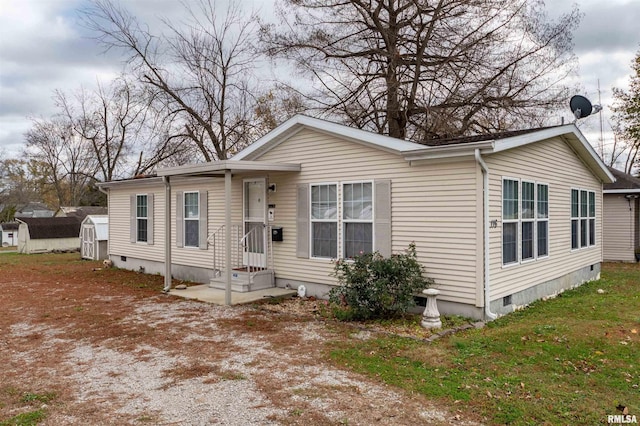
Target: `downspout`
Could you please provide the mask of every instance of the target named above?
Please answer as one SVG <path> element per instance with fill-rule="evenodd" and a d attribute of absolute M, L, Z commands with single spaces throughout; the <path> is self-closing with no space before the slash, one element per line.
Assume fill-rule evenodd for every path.
<path fill-rule="evenodd" d="M 165 210 L 164 214 L 165 224 L 165 236 L 164 240 L 165 246 L 165 258 L 164 285 L 163 292 L 168 293 L 171 289 L 172 282 L 171 271 L 171 189 L 169 176 L 163 176 L 163 182 L 165 186 Z"/>
<path fill-rule="evenodd" d="M 483 236 L 484 248 L 483 252 L 484 264 L 484 310 L 486 318 L 492 320 L 497 318 L 497 315 L 490 310 L 490 264 L 489 241 L 489 171 L 487 166 L 481 156 L 479 149 L 475 149 L 475 158 L 482 170 L 483 176 Z"/>

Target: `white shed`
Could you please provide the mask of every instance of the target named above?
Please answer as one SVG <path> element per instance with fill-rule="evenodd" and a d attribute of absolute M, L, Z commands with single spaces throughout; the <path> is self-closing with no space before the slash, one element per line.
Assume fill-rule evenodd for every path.
<path fill-rule="evenodd" d="M 108 257 L 108 215 L 89 215 L 81 222 L 80 233 L 80 239 L 81 255 L 83 259 L 98 260 L 102 260 Z"/>

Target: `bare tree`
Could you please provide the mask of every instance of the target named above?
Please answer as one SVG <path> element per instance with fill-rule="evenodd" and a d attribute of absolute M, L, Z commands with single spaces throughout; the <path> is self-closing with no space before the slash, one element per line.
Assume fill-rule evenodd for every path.
<path fill-rule="evenodd" d="M 158 164 L 183 150 L 183 138 L 168 136 L 168 130 L 173 124 L 170 117 L 158 118 L 157 111 L 150 107 L 153 102 L 153 94 L 136 87 L 123 77 L 119 77 L 106 86 L 99 83 L 96 90 L 90 91 L 83 88 L 71 96 L 56 90 L 55 101 L 60 111 L 59 115 L 69 122 L 73 131 L 91 150 L 96 160 L 98 179 L 108 181 L 118 178 L 134 176 L 148 172 Z"/>
<path fill-rule="evenodd" d="M 86 25 L 97 34 L 97 38 L 108 49 L 116 48 L 125 51 L 128 69 L 153 91 L 167 117 L 172 117 L 172 122 L 181 122 L 181 130 L 171 136 L 185 137 L 193 143 L 204 160 L 225 159 L 250 141 L 254 135 L 252 94 L 254 87 L 252 72 L 256 57 L 253 40 L 257 23 L 256 15 L 252 14 L 245 18 L 238 4 L 230 2 L 224 14 L 219 13 L 212 0 L 198 0 L 195 7 L 185 4 L 188 21 L 178 23 L 164 19 L 167 34 L 154 35 L 130 13 L 111 0 L 95 0 L 90 8 L 84 10 L 83 14 Z"/>
<path fill-rule="evenodd" d="M 25 134 L 26 146 L 25 155 L 32 159 L 34 170 L 34 180 L 43 180 L 39 192 L 44 199 L 49 189 L 55 193 L 54 203 L 57 207 L 65 205 L 79 205 L 80 201 L 87 192 L 96 171 L 97 163 L 89 147 L 74 133 L 70 122 L 57 119 L 46 120 L 42 119 L 32 119 L 33 125 Z"/>
<path fill-rule="evenodd" d="M 261 25 L 261 37 L 270 56 L 291 59 L 303 74 L 314 78 L 313 90 L 302 91 L 321 113 L 340 116 L 349 124 L 397 137 L 418 140 L 534 125 L 542 123 L 550 110 L 566 100 L 567 92 L 561 84 L 564 77 L 573 71 L 571 32 L 580 19 L 576 8 L 556 23 L 547 21 L 542 1 L 516 0 L 283 0 L 278 10 L 284 25 Z"/>
<path fill-rule="evenodd" d="M 625 156 L 624 171 L 631 174 L 636 167 L 640 166 L 640 51 L 638 51 L 632 63 L 632 68 L 633 72 L 630 78 L 630 87 L 628 91 L 618 88 L 613 88 L 613 92 L 615 100 L 612 109 L 614 113 L 613 119 L 615 124 L 613 127 L 616 138 L 620 140 L 620 149 L 625 155 L 619 152 L 618 156 Z"/>

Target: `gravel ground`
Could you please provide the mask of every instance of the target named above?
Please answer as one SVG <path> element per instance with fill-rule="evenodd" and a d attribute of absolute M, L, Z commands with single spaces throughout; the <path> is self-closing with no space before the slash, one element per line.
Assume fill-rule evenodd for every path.
<path fill-rule="evenodd" d="M 215 306 L 159 294 L 155 291 L 129 288 L 110 282 L 109 272 L 91 273 L 87 262 L 73 265 L 59 276 L 44 267 L 9 279 L 0 298 L 4 314 L 0 319 L 0 421 L 22 413 L 41 409 L 47 414 L 41 425 L 112 425 L 133 424 L 176 425 L 219 425 L 339 424 L 362 425 L 471 424 L 420 396 L 412 395 L 350 372 L 341 370 L 324 361 L 328 342 L 352 337 L 309 316 L 244 307 Z M 27 393 L 39 394 L 50 392 L 56 395 L 50 402 L 24 401 L 16 397 Z M 369 334 L 355 331 L 356 338 L 368 338 Z M 6 271 L 0 271 L 7 281 Z"/>

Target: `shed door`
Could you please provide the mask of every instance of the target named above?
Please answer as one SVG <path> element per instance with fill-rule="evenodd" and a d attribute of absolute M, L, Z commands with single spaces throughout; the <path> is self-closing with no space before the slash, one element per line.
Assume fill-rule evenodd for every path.
<path fill-rule="evenodd" d="M 94 259 L 95 241 L 95 232 L 94 225 L 84 225 L 82 231 L 82 258 Z"/>

